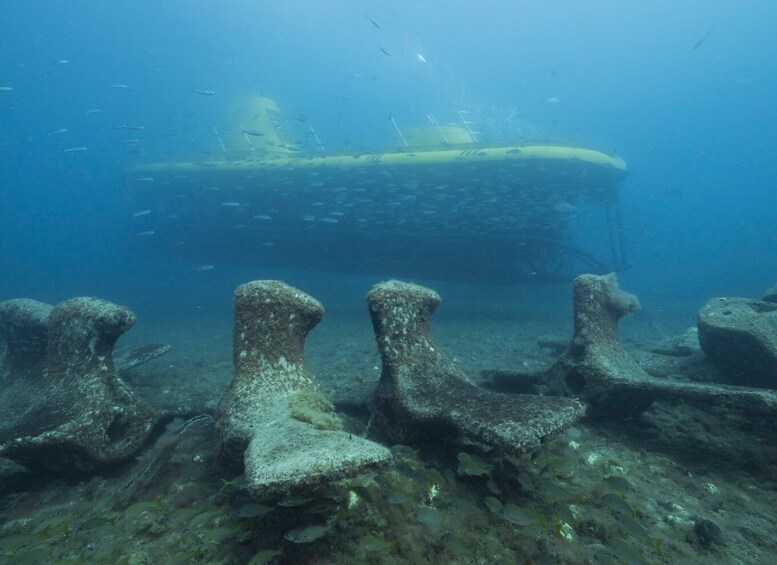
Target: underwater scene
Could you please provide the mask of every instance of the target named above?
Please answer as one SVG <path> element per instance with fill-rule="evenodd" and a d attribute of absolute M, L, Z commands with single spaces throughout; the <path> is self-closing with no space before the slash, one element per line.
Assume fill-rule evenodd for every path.
<path fill-rule="evenodd" d="M 0 563 L 156 565 L 327 564 L 769 564 L 777 561 L 777 201 L 777 64 L 777 3 L 753 1 L 614 1 L 317 0 L 0 1 Z"/>

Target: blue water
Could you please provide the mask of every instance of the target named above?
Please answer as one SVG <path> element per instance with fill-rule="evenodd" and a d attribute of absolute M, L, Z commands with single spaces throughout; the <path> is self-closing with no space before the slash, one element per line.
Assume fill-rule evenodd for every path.
<path fill-rule="evenodd" d="M 20 2 L 0 1 L 0 85 L 12 88 L 0 96 L 0 299 L 25 296 L 53 303 L 74 295 L 94 295 L 127 304 L 140 313 L 187 308 L 194 304 L 228 305 L 233 287 L 252 278 L 282 277 L 323 299 L 356 293 L 358 308 L 373 278 L 278 271 L 226 264 L 206 273 L 192 272 L 191 263 L 155 260 L 134 253 L 127 243 L 131 209 L 123 183 L 123 170 L 137 163 L 214 150 L 213 128 L 227 123 L 226 104 L 231 97 L 256 94 L 275 98 L 288 116 L 307 115 L 327 148 L 360 147 L 376 149 L 396 142 L 389 114 L 404 124 L 465 109 L 477 114 L 496 135 L 528 135 L 614 151 L 630 166 L 621 196 L 631 268 L 621 274 L 621 285 L 641 296 L 643 303 L 684 302 L 690 315 L 712 295 L 757 296 L 777 279 L 777 198 L 773 197 L 777 174 L 776 39 L 777 3 L 752 1 L 620 2 L 522 2 L 439 0 L 419 2 L 214 1 Z M 477 298 L 489 294 L 481 285 L 470 292 Z M 145 126 L 144 130 L 113 129 L 118 125 Z M 61 152 L 72 147 L 87 147 L 85 152 Z M 198 94 L 194 89 L 215 91 L 213 96 Z"/>

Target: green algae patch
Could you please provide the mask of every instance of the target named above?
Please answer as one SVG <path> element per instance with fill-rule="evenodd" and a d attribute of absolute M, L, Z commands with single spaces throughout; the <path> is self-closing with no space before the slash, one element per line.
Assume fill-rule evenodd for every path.
<path fill-rule="evenodd" d="M 328 399 L 318 392 L 314 390 L 302 390 L 293 393 L 289 396 L 288 403 L 292 417 L 300 421 L 305 422 L 318 429 L 325 430 L 342 430 L 342 422 L 334 411 L 334 406 Z"/>

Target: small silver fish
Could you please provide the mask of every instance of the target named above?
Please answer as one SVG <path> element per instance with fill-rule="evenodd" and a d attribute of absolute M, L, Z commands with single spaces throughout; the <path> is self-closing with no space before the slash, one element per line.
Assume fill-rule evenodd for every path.
<path fill-rule="evenodd" d="M 328 526 L 308 526 L 310 527 L 295 529 L 288 532 L 284 535 L 285 539 L 294 543 L 300 544 L 309 543 L 327 534 L 332 529 Z"/>
<path fill-rule="evenodd" d="M 208 96 L 212 96 L 216 94 L 216 92 L 212 90 L 197 89 L 193 89 L 194 92 L 198 94 Z"/>
<path fill-rule="evenodd" d="M 135 217 L 139 217 L 149 215 L 151 212 L 151 210 L 147 209 L 143 210 L 141 210 L 137 212 L 136 212 L 131 216 Z"/>
<path fill-rule="evenodd" d="M 705 35 L 695 42 L 692 49 L 695 50 L 699 49 L 702 45 L 704 45 L 709 38 L 713 30 L 712 26 L 706 33 Z"/>
<path fill-rule="evenodd" d="M 62 134 L 68 131 L 67 130 L 66 128 L 62 128 L 55 130 L 48 133 L 47 132 L 47 136 L 52 136 Z"/>
<path fill-rule="evenodd" d="M 13 88 L 9 86 L 0 86 L 0 92 L 9 92 L 13 91 Z"/>
<path fill-rule="evenodd" d="M 256 130 L 252 130 L 241 127 L 242 134 L 243 133 L 247 135 L 259 137 L 265 135 L 265 133 Z"/>
<path fill-rule="evenodd" d="M 358 546 L 368 552 L 392 552 L 395 546 L 395 542 L 390 542 L 372 534 L 368 534 L 360 537 L 358 541 Z"/>
<path fill-rule="evenodd" d="M 64 149 L 63 148 L 62 153 L 69 153 L 82 152 L 87 151 L 87 147 L 72 147 L 70 148 Z"/>
<path fill-rule="evenodd" d="M 69 60 L 67 59 L 61 59 L 59 60 L 51 61 L 50 66 L 59 66 L 69 64 Z"/>

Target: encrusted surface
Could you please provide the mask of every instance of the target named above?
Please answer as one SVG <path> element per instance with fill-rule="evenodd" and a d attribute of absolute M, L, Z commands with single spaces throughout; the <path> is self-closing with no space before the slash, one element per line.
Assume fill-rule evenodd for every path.
<path fill-rule="evenodd" d="M 270 410 L 256 427 L 245 454 L 245 470 L 246 482 L 252 494 L 258 498 L 283 495 L 310 489 L 325 483 L 349 477 L 379 467 L 390 459 L 390 452 L 378 443 L 341 431 L 316 429 L 309 424 L 289 417 L 286 409 L 281 406 L 274 410 Z"/>
<path fill-rule="evenodd" d="M 707 302 L 698 315 L 699 339 L 702 349 L 719 368 L 727 383 L 731 384 L 773 389 L 777 388 L 777 303 L 740 298 L 713 298 Z"/>
<path fill-rule="evenodd" d="M 605 276 L 581 275 L 573 283 L 574 335 L 570 344 L 551 369 L 542 376 L 542 380 L 556 393 L 580 395 L 589 403 L 591 416 L 616 420 L 638 415 L 648 409 L 654 401 L 661 399 L 671 401 L 681 399 L 705 406 L 716 405 L 770 417 L 777 415 L 777 396 L 773 392 L 740 387 L 672 381 L 650 377 L 623 348 L 617 338 L 617 323 L 622 316 L 638 307 L 637 298 L 619 289 L 613 274 Z M 699 337 L 704 347 L 704 331 L 700 325 Z"/>
<path fill-rule="evenodd" d="M 217 425 L 222 438 L 222 454 L 227 460 L 243 461 L 250 491 L 257 496 L 272 496 L 303 489 L 362 471 L 390 460 L 391 454 L 385 447 L 341 431 L 316 429 L 313 425 L 294 419 L 288 402 L 292 393 L 309 390 L 317 393 L 318 389 L 304 363 L 304 341 L 309 332 L 323 317 L 323 308 L 319 302 L 302 292 L 279 281 L 255 281 L 239 286 L 235 293 L 235 317 L 233 339 L 235 378 L 219 404 Z"/>
<path fill-rule="evenodd" d="M 650 394 L 646 394 L 641 385 L 650 378 L 623 348 L 617 338 L 617 324 L 621 317 L 639 308 L 637 297 L 619 289 L 615 275 L 611 274 L 606 276 L 582 275 L 576 278 L 573 284 L 573 300 L 574 332 L 572 340 L 555 364 L 546 374 L 544 379 L 554 393 L 582 395 L 591 407 L 593 416 L 618 419 L 642 412 L 650 406 L 654 399 Z"/>
<path fill-rule="evenodd" d="M 14 299 L 0 303 L 0 340 L 4 345 L 0 359 L 0 377 L 5 376 L 15 379 L 30 375 L 40 374 L 45 364 L 45 355 L 48 338 L 48 318 L 52 309 L 50 305 L 30 299 Z"/>
<path fill-rule="evenodd" d="M 583 405 L 574 399 L 528 395 L 506 395 L 485 391 L 474 386 L 454 363 L 438 351 L 432 342 L 428 321 L 440 301 L 440 297 L 432 290 L 413 284 L 390 281 L 374 286 L 368 296 L 368 303 L 382 364 L 381 378 L 376 391 L 376 421 L 392 440 L 400 442 L 462 434 L 476 440 L 496 446 L 508 452 L 519 453 L 533 449 L 545 439 L 557 433 L 581 417 L 585 411 Z"/>
<path fill-rule="evenodd" d="M 273 406 L 287 405 L 288 395 L 293 392 L 308 389 L 316 390 L 316 386 L 304 363 L 304 344 L 307 334 L 323 317 L 324 307 L 313 298 L 280 281 L 253 281 L 236 288 L 234 299 L 233 355 L 235 374 L 232 383 L 219 404 L 217 425 L 222 431 L 224 453 L 228 458 L 241 460 L 257 426 Z"/>
<path fill-rule="evenodd" d="M 99 299 L 82 297 L 65 301 L 50 311 L 45 329 L 47 340 L 45 350 L 41 347 L 41 314 L 48 309 L 44 305 L 15 303 L 0 310 L 0 325 L 7 327 L 11 321 L 16 320 L 14 339 L 6 339 L 9 355 L 19 358 L 12 366 L 27 368 L 8 378 L 15 384 L 1 394 L 5 411 L 4 425 L 0 430 L 0 454 L 33 469 L 63 474 L 85 473 L 126 460 L 142 446 L 159 416 L 118 377 L 112 361 L 112 352 L 116 339 L 134 324 L 134 315 L 127 309 Z M 35 316 L 24 316 L 24 324 L 15 315 L 22 311 L 33 312 Z"/>

